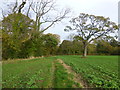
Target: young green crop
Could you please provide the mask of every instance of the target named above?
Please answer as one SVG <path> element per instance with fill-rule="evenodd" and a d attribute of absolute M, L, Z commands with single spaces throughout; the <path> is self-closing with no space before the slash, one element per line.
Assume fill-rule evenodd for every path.
<path fill-rule="evenodd" d="M 30 60 L 10 61 L 3 62 L 3 71 L 2 76 L 3 74 L 2 82 L 3 88 L 64 88 L 70 88 L 75 86 L 77 87 L 81 87 L 80 85 L 72 80 L 73 76 L 73 75 L 67 73 L 66 69 L 63 67 L 61 63 L 58 63 L 57 58 L 58 57 L 47 57 L 43 58 Z"/>
<path fill-rule="evenodd" d="M 111 88 L 115 88 L 120 87 L 119 84 L 120 82 L 118 78 L 118 57 L 116 56 L 89 56 L 86 58 L 80 58 L 80 56 L 74 55 L 70 55 L 66 56 L 61 56 L 47 57 L 30 60 L 21 60 L 15 61 L 17 60 L 11 61 L 7 61 L 3 62 L 2 69 L 2 84 L 3 88 L 64 88 L 70 88 L 74 86 L 79 87 L 78 83 L 76 83 L 72 80 L 73 76 L 67 73 L 66 69 L 61 64 L 57 62 L 57 59 L 61 59 L 67 64 L 72 67 L 73 70 L 82 76 L 84 80 L 88 83 L 90 87 L 94 87 Z"/>
<path fill-rule="evenodd" d="M 3 88 L 40 88 L 45 87 L 43 88 L 47 87 L 45 88 L 53 87 L 52 82 L 51 84 L 52 80 L 52 63 L 54 59 L 55 58 L 48 57 L 50 58 L 43 58 L 39 59 L 27 60 L 21 61 L 7 62 L 3 63 L 3 71 L 2 76 L 3 76 L 2 80 L 3 80 L 2 82 Z"/>
<path fill-rule="evenodd" d="M 120 83 L 120 82 L 118 78 L 118 56 L 89 56 L 86 58 L 80 58 L 80 56 L 58 56 L 58 58 L 62 59 L 66 64 L 70 65 L 73 69 L 74 70 L 78 73 L 82 75 L 84 79 L 88 82 L 91 87 L 96 87 L 111 88 L 116 88 L 120 87 L 120 86 L 117 85 Z"/>
<path fill-rule="evenodd" d="M 74 81 L 73 82 L 73 77 L 75 77 L 71 74 L 68 74 L 68 73 L 65 68 L 60 64 L 62 63 L 58 63 L 56 60 L 55 63 L 55 68 L 56 66 L 55 71 L 54 84 L 55 88 L 73 88 L 78 87 L 76 88 L 81 88 L 80 84 Z"/>

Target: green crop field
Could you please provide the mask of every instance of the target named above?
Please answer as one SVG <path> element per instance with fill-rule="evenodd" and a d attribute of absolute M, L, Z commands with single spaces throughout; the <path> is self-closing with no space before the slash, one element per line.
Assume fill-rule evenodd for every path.
<path fill-rule="evenodd" d="M 81 75 L 82 75 L 83 78 L 88 82 L 91 87 L 100 87 L 107 88 L 111 87 L 109 88 L 114 88 L 119 87 L 118 85 L 120 82 L 120 80 L 118 78 L 118 56 L 88 56 L 88 58 L 81 59 L 79 56 L 62 56 L 58 57 L 61 58 L 64 62 L 72 67 L 74 71 L 75 71 Z"/>
<path fill-rule="evenodd" d="M 29 60 L 15 60 L 3 61 L 2 66 L 2 87 L 5 88 L 73 88 L 80 88 L 83 86 L 75 80 L 73 74 L 68 72 L 66 68 L 57 60 L 60 59 L 65 63 L 65 64 L 70 66 L 73 71 L 74 71 L 81 76 L 82 76 L 82 78 L 89 86 L 90 87 L 95 87 L 112 88 L 116 88 L 120 87 L 118 84 L 120 83 L 119 79 L 118 78 L 118 56 L 89 56 L 86 58 L 80 58 L 80 56 L 76 55 L 71 55 L 73 56 L 68 55 L 66 56 L 60 56 L 46 57 Z"/>

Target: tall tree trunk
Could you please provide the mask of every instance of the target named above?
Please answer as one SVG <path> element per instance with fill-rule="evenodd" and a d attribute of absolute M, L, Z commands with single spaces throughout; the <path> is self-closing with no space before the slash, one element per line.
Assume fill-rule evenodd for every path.
<path fill-rule="evenodd" d="M 85 42 L 84 45 L 83 57 L 86 57 L 87 55 L 87 44 Z"/>
<path fill-rule="evenodd" d="M 87 46 L 85 46 L 84 49 L 83 57 L 86 57 L 87 53 Z"/>

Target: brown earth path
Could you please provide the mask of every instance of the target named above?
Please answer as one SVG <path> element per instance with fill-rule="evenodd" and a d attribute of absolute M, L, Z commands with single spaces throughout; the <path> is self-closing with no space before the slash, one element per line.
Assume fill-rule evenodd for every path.
<path fill-rule="evenodd" d="M 81 74 L 78 74 L 72 69 L 73 68 L 63 62 L 63 60 L 59 59 L 57 59 L 59 63 L 61 63 L 67 71 L 67 72 L 72 74 L 74 76 L 73 80 L 78 83 L 83 87 L 81 88 L 90 88 L 88 85 L 83 79 L 80 75 Z"/>

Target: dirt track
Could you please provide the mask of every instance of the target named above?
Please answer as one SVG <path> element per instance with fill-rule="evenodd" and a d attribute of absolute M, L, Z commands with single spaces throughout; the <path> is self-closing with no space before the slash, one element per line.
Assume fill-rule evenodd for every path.
<path fill-rule="evenodd" d="M 74 81 L 78 83 L 84 88 L 89 88 L 88 85 L 83 79 L 80 75 L 81 74 L 78 74 L 69 66 L 62 61 L 64 60 L 58 59 L 56 60 L 60 61 L 58 62 L 62 64 L 67 71 L 67 72 L 72 74 L 73 76 L 74 74 Z"/>

